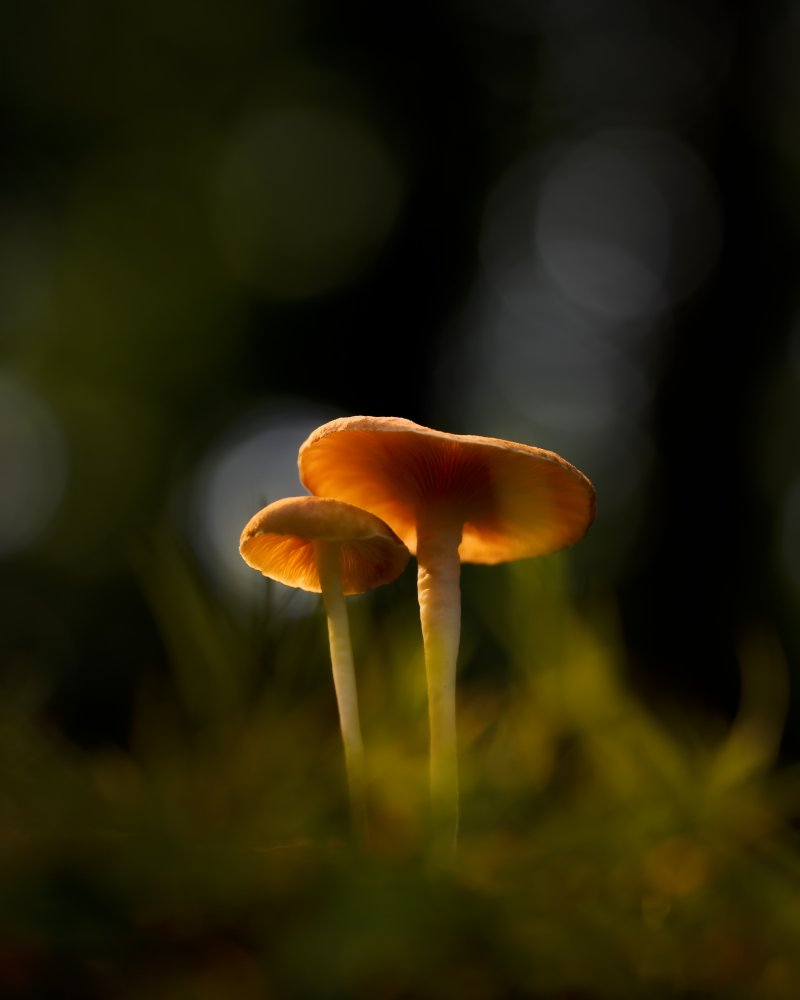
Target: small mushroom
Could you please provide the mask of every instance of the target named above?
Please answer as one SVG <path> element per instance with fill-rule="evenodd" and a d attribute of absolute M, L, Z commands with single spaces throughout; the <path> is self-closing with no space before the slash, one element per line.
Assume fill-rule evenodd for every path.
<path fill-rule="evenodd" d="M 387 525 L 367 511 L 338 500 L 314 497 L 298 497 L 279 500 L 262 509 L 248 522 L 241 536 L 240 552 L 245 561 L 264 575 L 286 585 L 321 594 L 327 617 L 331 659 L 354 823 L 363 835 L 365 821 L 363 748 L 348 620 L 344 596 L 358 594 L 393 580 L 401 574 L 409 559 L 408 549 Z"/>
<path fill-rule="evenodd" d="M 429 701 L 431 790 L 434 825 L 438 835 L 454 845 L 458 826 L 458 778 L 456 736 L 456 663 L 460 637 L 460 562 L 491 564 L 548 554 L 582 539 L 595 515 L 595 491 L 589 479 L 559 455 L 539 448 L 498 439 L 436 431 L 402 418 L 356 416 L 332 421 L 316 429 L 301 446 L 298 459 L 301 480 L 312 493 L 357 504 L 385 520 L 418 559 L 418 596 L 424 645 Z"/>

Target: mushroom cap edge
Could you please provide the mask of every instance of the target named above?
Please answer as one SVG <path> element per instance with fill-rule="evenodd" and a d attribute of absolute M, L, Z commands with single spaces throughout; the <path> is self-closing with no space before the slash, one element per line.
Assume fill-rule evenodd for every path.
<path fill-rule="evenodd" d="M 317 593 L 321 591 L 315 543 L 329 543 L 339 547 L 342 590 L 345 595 L 359 594 L 397 578 L 404 570 L 409 558 L 408 549 L 387 524 L 367 510 L 334 498 L 302 496 L 281 499 L 264 507 L 249 520 L 241 534 L 239 549 L 244 561 L 263 575 L 289 586 Z"/>
<path fill-rule="evenodd" d="M 427 428 L 404 418 L 355 416 L 332 420 L 313 431 L 299 449 L 298 464 L 301 481 L 315 495 L 334 497 L 366 508 L 390 525 L 412 552 L 416 551 L 416 526 L 419 507 L 431 501 L 450 504 L 453 515 L 463 520 L 463 534 L 459 552 L 462 562 L 496 563 L 548 554 L 577 542 L 586 534 L 595 517 L 596 501 L 594 486 L 582 472 L 557 453 L 531 445 L 488 437 L 454 434 Z"/>

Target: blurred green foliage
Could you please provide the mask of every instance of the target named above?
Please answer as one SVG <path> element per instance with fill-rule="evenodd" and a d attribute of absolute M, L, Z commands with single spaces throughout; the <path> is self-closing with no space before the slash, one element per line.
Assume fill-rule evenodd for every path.
<path fill-rule="evenodd" d="M 4 997 L 166 998 L 363 997 L 793 997 L 800 968 L 800 846 L 793 821 L 799 807 L 796 768 L 774 765 L 786 701 L 785 664 L 771 636 L 755 636 L 742 648 L 743 699 L 734 725 L 659 722 L 631 696 L 624 681 L 624 656 L 609 607 L 576 609 L 568 593 L 561 556 L 489 570 L 497 580 L 479 611 L 470 604 L 471 566 L 464 573 L 469 618 L 483 617 L 495 628 L 497 671 L 470 671 L 471 627 L 465 629 L 460 715 L 463 811 L 459 850 L 449 859 L 428 851 L 425 695 L 421 648 L 410 580 L 350 603 L 370 779 L 370 844 L 360 849 L 349 837 L 345 778 L 329 672 L 321 611 L 310 620 L 236 622 L 206 591 L 186 558 L 163 542 L 140 560 L 139 572 L 170 654 L 171 671 L 140 683 L 129 749 L 77 750 L 46 725 L 43 695 L 29 676 L 6 680 L 0 711 L 0 991 Z"/>

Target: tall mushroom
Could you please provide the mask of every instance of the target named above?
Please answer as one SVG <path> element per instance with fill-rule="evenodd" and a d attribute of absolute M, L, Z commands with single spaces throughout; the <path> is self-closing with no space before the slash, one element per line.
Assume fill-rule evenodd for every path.
<path fill-rule="evenodd" d="M 549 554 L 582 539 L 594 517 L 596 492 L 588 478 L 557 454 L 536 447 L 492 438 L 446 433 L 424 427 L 403 418 L 356 416 L 332 421 L 316 429 L 301 446 L 298 460 L 301 480 L 312 493 L 357 504 L 387 522 L 418 559 L 418 596 L 425 655 L 429 705 L 431 794 L 434 826 L 438 836 L 454 845 L 458 826 L 458 775 L 456 739 L 456 663 L 460 637 L 460 562 L 491 564 Z"/>
<path fill-rule="evenodd" d="M 365 822 L 363 749 L 348 619 L 343 596 L 361 593 L 393 580 L 401 574 L 409 559 L 408 549 L 386 524 L 369 512 L 338 500 L 315 497 L 298 497 L 279 500 L 262 509 L 248 522 L 241 535 L 240 552 L 245 561 L 264 575 L 292 587 L 322 594 L 328 625 L 331 661 L 343 742 L 351 806 L 355 826 L 363 835 Z"/>

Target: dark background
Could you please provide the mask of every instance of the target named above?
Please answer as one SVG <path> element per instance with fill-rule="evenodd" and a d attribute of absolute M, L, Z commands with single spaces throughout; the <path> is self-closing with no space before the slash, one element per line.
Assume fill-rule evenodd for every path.
<path fill-rule="evenodd" d="M 0 503 L 0 667 L 7 677 L 34 677 L 45 692 L 50 722 L 81 744 L 125 743 L 139 685 L 166 670 L 168 655 L 141 568 L 157 544 L 178 545 L 210 593 L 236 620 L 252 606 L 251 580 L 235 562 L 239 529 L 258 505 L 294 489 L 283 476 L 305 434 L 329 417 L 352 414 L 400 415 L 440 429 L 510 438 L 559 450 L 598 486 L 598 521 L 570 561 L 575 599 L 616 602 L 633 684 L 655 709 L 733 714 L 738 706 L 740 645 L 754 632 L 778 636 L 794 686 L 798 678 L 800 565 L 799 347 L 796 292 L 800 190 L 800 14 L 794 4 L 475 2 L 390 6 L 351 2 L 99 3 L 12 3 L 0 40 L 0 97 L 4 138 L 0 175 L 0 459 L 6 499 Z M 786 754 L 798 755 L 796 697 L 783 740 Z"/>

